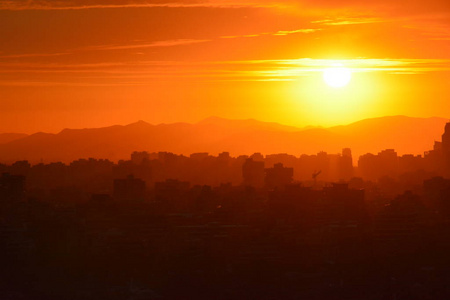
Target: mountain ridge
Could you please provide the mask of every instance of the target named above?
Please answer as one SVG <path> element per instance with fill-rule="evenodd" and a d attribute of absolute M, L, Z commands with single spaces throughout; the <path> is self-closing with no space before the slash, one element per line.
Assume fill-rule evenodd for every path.
<path fill-rule="evenodd" d="M 33 163 L 43 160 L 47 162 L 59 161 L 68 162 L 81 158 L 102 158 L 114 160 L 127 159 L 132 151 L 145 151 L 154 152 L 165 151 L 187 155 L 197 152 L 208 152 L 215 155 L 226 150 L 233 155 L 250 154 L 260 152 L 264 154 L 287 153 L 295 155 L 312 154 L 322 151 L 338 154 L 343 148 L 351 148 L 355 157 L 368 152 L 378 152 L 384 149 L 393 148 L 401 154 L 420 154 L 431 149 L 435 140 L 439 140 L 444 130 L 444 126 L 448 119 L 436 117 L 424 118 L 401 116 L 388 116 L 361 120 L 350 124 L 324 128 L 319 127 L 309 128 L 299 128 L 271 122 L 264 122 L 252 119 L 242 120 L 233 120 L 217 117 L 210 117 L 194 124 L 186 123 L 159 124 L 154 125 L 141 120 L 127 125 L 114 125 L 100 128 L 64 129 L 57 133 L 37 133 L 20 137 L 0 145 L 0 162 L 9 163 L 19 160 L 28 160 Z"/>
<path fill-rule="evenodd" d="M 15 140 L 23 138 L 29 135 L 21 133 L 1 133 L 0 136 L 0 144 L 5 144 Z"/>

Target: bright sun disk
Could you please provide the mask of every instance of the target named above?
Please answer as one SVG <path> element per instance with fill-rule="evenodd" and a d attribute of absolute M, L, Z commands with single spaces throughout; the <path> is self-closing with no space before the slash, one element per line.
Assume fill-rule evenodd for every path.
<path fill-rule="evenodd" d="M 350 81 L 351 79 L 351 72 L 348 68 L 340 66 L 335 66 L 337 67 L 332 67 L 328 68 L 323 71 L 323 78 L 327 85 L 328 85 L 335 88 L 343 87 L 347 85 Z"/>

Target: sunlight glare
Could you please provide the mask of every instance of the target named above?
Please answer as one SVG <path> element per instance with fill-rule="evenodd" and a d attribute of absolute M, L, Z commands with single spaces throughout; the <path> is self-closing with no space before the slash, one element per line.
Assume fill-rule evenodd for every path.
<path fill-rule="evenodd" d="M 334 67 L 328 68 L 323 71 L 323 78 L 327 85 L 332 86 L 330 87 L 338 88 L 346 86 L 350 81 L 351 79 L 351 70 L 342 66 L 336 66 Z"/>

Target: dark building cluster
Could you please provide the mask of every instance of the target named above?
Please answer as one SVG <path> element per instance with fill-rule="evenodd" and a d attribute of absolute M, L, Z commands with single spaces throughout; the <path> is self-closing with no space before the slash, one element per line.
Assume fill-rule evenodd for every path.
<path fill-rule="evenodd" d="M 0 294 L 2 299 L 372 299 L 447 299 L 450 294 L 450 125 L 446 125 L 442 141 L 423 156 L 399 155 L 392 149 L 361 156 L 354 168 L 350 149 L 344 149 L 341 154 L 294 155 L 282 154 L 232 157 L 225 152 L 213 157 L 207 153 L 198 153 L 187 156 L 164 152 L 154 153 L 134 152 L 129 160 L 116 163 L 107 160 L 81 159 L 68 164 L 56 163 L 31 165 L 26 161 L 19 161 L 11 165 L 0 165 L 0 238 Z"/>

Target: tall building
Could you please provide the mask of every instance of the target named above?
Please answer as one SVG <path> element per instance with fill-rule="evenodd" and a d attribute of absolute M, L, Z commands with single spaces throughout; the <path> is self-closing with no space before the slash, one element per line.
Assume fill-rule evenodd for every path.
<path fill-rule="evenodd" d="M 143 163 L 145 161 L 149 161 L 150 159 L 150 155 L 148 152 L 144 151 L 141 152 L 135 151 L 131 154 L 131 160 L 133 163 L 134 164 L 139 165 Z"/>
<path fill-rule="evenodd" d="M 358 163 L 358 170 L 361 176 L 367 179 L 376 180 L 382 177 L 388 176 L 394 178 L 398 175 L 399 167 L 399 159 L 394 149 L 385 149 L 376 155 L 369 153 L 360 156 Z"/>
<path fill-rule="evenodd" d="M 266 174 L 265 179 L 265 184 L 267 188 L 272 189 L 276 188 L 281 189 L 279 188 L 284 189 L 287 185 L 291 184 L 293 180 L 293 168 L 284 167 L 282 163 L 276 163 L 273 168 L 266 168 L 265 170 Z"/>
<path fill-rule="evenodd" d="M 442 149 L 447 152 L 450 151 L 450 122 L 446 123 L 444 132 L 442 136 Z"/>
<path fill-rule="evenodd" d="M 156 182 L 154 191 L 155 195 L 155 200 L 160 206 L 163 209 L 167 212 L 170 211 L 182 211 L 187 209 L 189 204 L 188 201 L 188 194 L 190 187 L 190 183 L 188 182 L 172 179 L 168 179 L 162 182 Z"/>
<path fill-rule="evenodd" d="M 19 175 L 12 175 L 8 173 L 3 173 L 0 179 L 0 201 L 17 201 L 24 200 L 25 196 L 25 176 Z"/>
<path fill-rule="evenodd" d="M 242 166 L 243 184 L 247 186 L 252 186 L 258 188 L 262 187 L 264 184 L 264 162 L 262 161 L 255 161 L 251 158 L 250 158 L 246 160 Z"/>
<path fill-rule="evenodd" d="M 143 201 L 145 198 L 146 184 L 143 180 L 136 178 L 135 179 L 133 175 L 129 175 L 126 179 L 115 179 L 114 182 L 114 192 L 113 190 L 114 199 L 118 201 Z"/>
<path fill-rule="evenodd" d="M 446 177 L 450 176 L 450 122 L 448 122 L 445 126 L 445 130 L 443 135 L 442 136 L 442 141 L 441 146 L 443 158 L 443 168 L 444 168 L 443 172 Z"/>
<path fill-rule="evenodd" d="M 345 148 L 342 150 L 342 154 L 339 161 L 339 179 L 342 179 L 347 181 L 351 179 L 352 178 L 354 174 L 353 169 L 352 155 L 351 150 L 350 148 Z"/>

